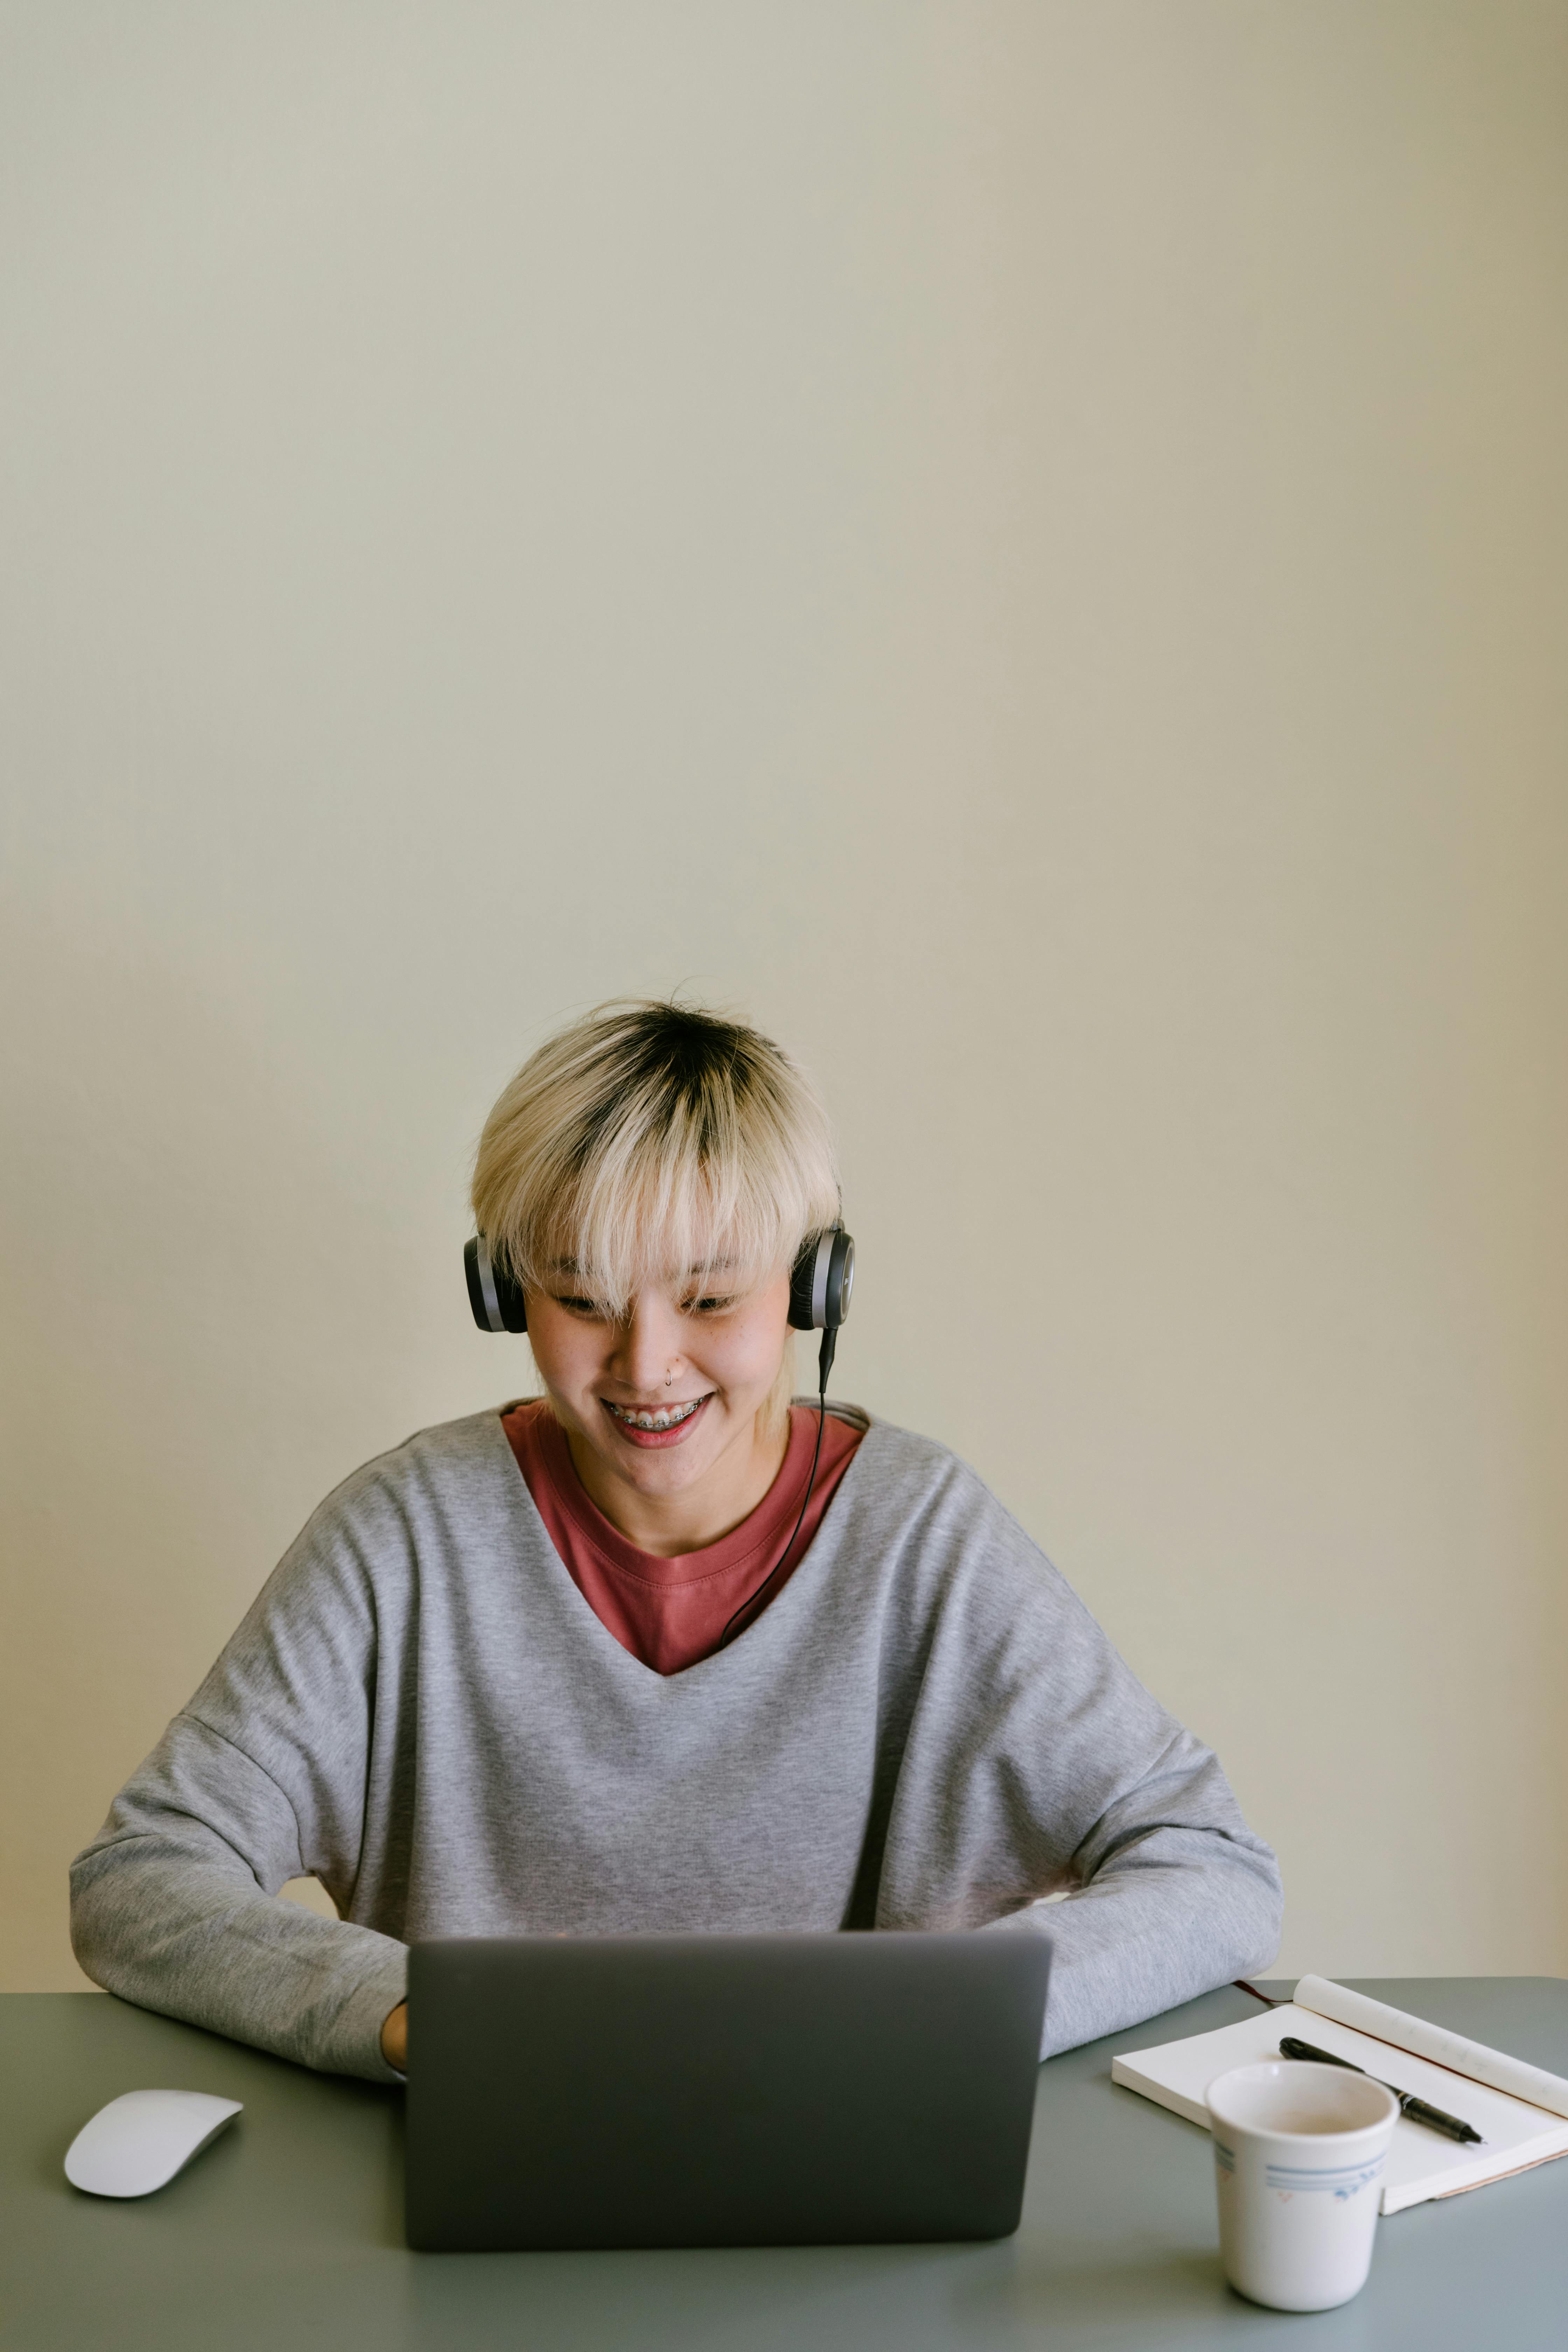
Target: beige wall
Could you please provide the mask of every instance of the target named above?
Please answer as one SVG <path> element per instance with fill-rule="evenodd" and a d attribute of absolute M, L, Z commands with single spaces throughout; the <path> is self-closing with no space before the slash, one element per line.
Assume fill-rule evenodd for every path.
<path fill-rule="evenodd" d="M 5 437 L 5 1315 L 4 1979 L 68 1986 L 64 1869 L 321 1491 L 373 1450 L 528 1383 L 522 1350 L 471 1331 L 458 1268 L 467 1155 L 493 1091 L 549 1024 L 609 992 L 689 986 L 756 1014 L 818 1070 L 839 1119 L 862 1276 L 840 1389 L 962 1449 L 1060 1562 L 1147 1679 L 1217 1748 L 1288 1871 L 1287 1969 L 1568 1971 L 1564 1722 L 1564 670 L 1568 11 L 1562 5 L 822 0 L 822 5 L 10 5 L 1 110 Z"/>

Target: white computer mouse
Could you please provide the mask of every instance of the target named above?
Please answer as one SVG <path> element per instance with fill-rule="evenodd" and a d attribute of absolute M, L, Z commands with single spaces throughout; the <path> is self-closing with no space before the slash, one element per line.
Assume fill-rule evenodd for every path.
<path fill-rule="evenodd" d="M 65 2158 L 65 2175 L 75 2187 L 97 2196 L 137 2199 L 163 2187 L 184 2168 L 242 2111 L 242 2103 L 196 2092 L 174 2090 L 141 2090 L 124 2094 L 106 2105 L 79 2131 Z"/>

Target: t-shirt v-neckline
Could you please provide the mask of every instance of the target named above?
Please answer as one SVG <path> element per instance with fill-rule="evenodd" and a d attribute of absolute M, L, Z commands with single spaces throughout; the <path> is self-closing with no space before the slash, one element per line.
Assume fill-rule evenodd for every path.
<path fill-rule="evenodd" d="M 715 1656 L 724 1629 L 758 1592 L 772 1585 L 747 1632 L 769 1613 L 801 1565 L 868 1426 L 861 1415 L 829 1414 L 825 1424 L 825 1444 L 804 1519 L 800 1515 L 816 1443 L 816 1412 L 804 1406 L 794 1407 L 790 1442 L 778 1474 L 762 1501 L 730 1534 L 695 1551 L 666 1558 L 644 1553 L 613 1527 L 580 1485 L 565 1438 L 544 1400 L 524 1400 L 503 1408 L 498 1418 L 516 1470 L 558 1562 L 601 1629 L 641 1668 L 666 1681 L 681 1678 Z"/>

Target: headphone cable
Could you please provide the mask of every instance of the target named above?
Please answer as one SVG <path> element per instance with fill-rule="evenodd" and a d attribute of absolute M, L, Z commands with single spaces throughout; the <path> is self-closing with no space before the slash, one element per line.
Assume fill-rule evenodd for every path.
<path fill-rule="evenodd" d="M 716 1649 L 721 1649 L 730 1643 L 738 1621 L 755 1606 L 789 1559 L 797 1540 L 812 1493 L 823 1440 L 827 1381 L 836 1350 L 837 1329 L 830 1328 L 824 1329 L 819 1358 L 819 1402 L 818 1426 L 805 1492 L 793 1532 L 778 1561 L 750 1596 L 732 1613 L 722 1630 Z"/>

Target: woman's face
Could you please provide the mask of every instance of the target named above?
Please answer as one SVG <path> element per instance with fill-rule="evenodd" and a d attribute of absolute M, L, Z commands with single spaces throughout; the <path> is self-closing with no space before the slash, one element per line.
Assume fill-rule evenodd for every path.
<path fill-rule="evenodd" d="M 637 1293 L 624 1321 L 610 1321 L 591 1300 L 574 1291 L 571 1269 L 563 1268 L 559 1280 L 527 1293 L 527 1327 L 535 1362 L 572 1444 L 578 1469 L 591 1493 L 606 1478 L 647 1502 L 685 1495 L 721 1465 L 737 1472 L 767 1440 L 757 1421 L 780 1370 L 788 1337 L 789 1278 L 784 1271 L 759 1283 L 747 1276 L 728 1292 L 711 1286 L 727 1276 L 711 1268 L 696 1282 L 672 1279 Z"/>

